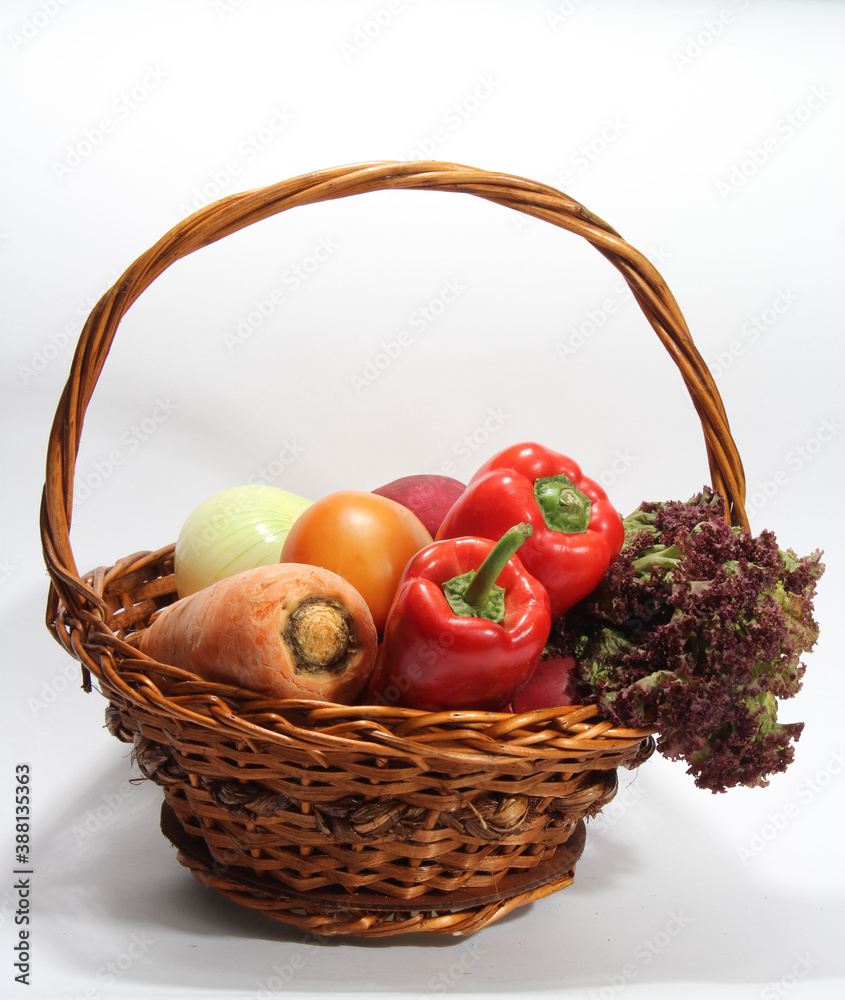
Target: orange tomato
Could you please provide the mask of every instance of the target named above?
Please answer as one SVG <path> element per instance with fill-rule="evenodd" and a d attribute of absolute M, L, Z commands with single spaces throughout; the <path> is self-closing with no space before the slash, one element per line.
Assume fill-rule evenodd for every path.
<path fill-rule="evenodd" d="M 371 493 L 348 490 L 330 494 L 315 502 L 298 516 L 288 534 L 281 553 L 281 561 L 303 563 L 328 569 L 342 577 L 356 589 L 368 605 L 378 632 L 382 633 L 403 571 L 411 557 L 434 539 L 416 515 L 396 501 Z"/>

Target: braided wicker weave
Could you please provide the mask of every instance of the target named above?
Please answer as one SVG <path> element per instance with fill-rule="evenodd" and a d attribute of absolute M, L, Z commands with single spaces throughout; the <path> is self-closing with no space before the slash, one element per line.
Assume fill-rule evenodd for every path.
<path fill-rule="evenodd" d="M 171 263 L 246 226 L 293 207 L 382 189 L 421 189 L 472 194 L 582 235 L 621 272 L 640 307 L 681 372 L 702 424 L 713 486 L 725 496 L 732 521 L 745 524 L 743 470 L 713 378 L 692 342 L 680 309 L 654 266 L 605 223 L 561 192 L 530 180 L 442 162 L 378 162 L 324 170 L 223 199 L 185 219 L 131 265 L 95 307 L 84 326 L 50 434 L 41 517 L 43 553 L 51 580 L 47 621 L 56 638 L 82 665 L 83 687 L 90 691 L 92 674 L 107 702 L 107 725 L 116 738 L 131 743 L 140 772 L 163 787 L 162 830 L 179 849 L 178 858 L 198 879 L 243 905 L 319 935 L 389 935 L 417 931 L 472 933 L 512 909 L 570 884 L 584 841 L 584 823 L 614 796 L 617 767 L 635 767 L 653 752 L 649 731 L 616 729 L 592 706 L 571 706 L 514 715 L 486 712 L 430 713 L 388 706 L 347 706 L 295 700 L 281 701 L 206 680 L 140 655 L 126 639 L 148 625 L 155 611 L 176 599 L 172 546 L 128 556 L 113 566 L 82 575 L 77 569 L 69 539 L 74 470 L 84 415 L 120 321 L 135 300 Z"/>

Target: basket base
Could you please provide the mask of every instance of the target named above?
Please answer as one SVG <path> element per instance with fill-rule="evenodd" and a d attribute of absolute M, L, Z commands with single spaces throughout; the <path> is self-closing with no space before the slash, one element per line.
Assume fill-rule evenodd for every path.
<path fill-rule="evenodd" d="M 493 892 L 479 893 L 477 889 L 455 890 L 449 893 L 419 896 L 404 905 L 395 899 L 359 890 L 354 893 L 314 891 L 298 894 L 272 880 L 260 880 L 253 872 L 232 866 L 222 866 L 213 860 L 204 842 L 185 831 L 171 806 L 164 801 L 161 811 L 161 831 L 178 850 L 177 859 L 203 884 L 214 888 L 232 901 L 260 912 L 273 919 L 296 926 L 317 937 L 344 935 L 374 937 L 416 932 L 463 934 L 473 933 L 519 906 L 538 900 L 571 884 L 574 878 L 575 865 L 583 852 L 586 836 L 585 821 L 579 821 L 568 840 L 547 859 L 531 869 L 503 876 Z"/>

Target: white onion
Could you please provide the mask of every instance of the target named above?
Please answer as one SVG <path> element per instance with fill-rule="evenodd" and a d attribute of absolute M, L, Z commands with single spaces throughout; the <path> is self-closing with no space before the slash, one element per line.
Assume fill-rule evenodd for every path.
<path fill-rule="evenodd" d="M 178 596 L 184 597 L 227 577 L 248 569 L 279 562 L 284 541 L 294 521 L 313 502 L 282 489 L 262 484 L 252 484 L 224 490 L 210 497 L 192 511 L 179 532 L 175 548 L 175 573 Z"/>

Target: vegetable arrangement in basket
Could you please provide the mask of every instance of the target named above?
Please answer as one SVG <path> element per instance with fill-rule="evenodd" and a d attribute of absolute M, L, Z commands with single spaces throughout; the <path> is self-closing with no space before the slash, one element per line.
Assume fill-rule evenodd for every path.
<path fill-rule="evenodd" d="M 51 583 L 46 620 L 55 637 L 82 665 L 83 687 L 105 695 L 108 730 L 131 748 L 141 774 L 163 787 L 162 829 L 194 877 L 239 903 L 318 935 L 466 934 L 572 883 L 588 820 L 614 798 L 618 767 L 637 768 L 655 748 L 685 764 L 698 785 L 714 790 L 762 783 L 789 764 L 802 726 L 777 719 L 778 702 L 797 692 L 804 670 L 800 658 L 817 640 L 812 601 L 823 569 L 818 551 L 804 558 L 778 546 L 771 532 L 751 536 L 744 514 L 744 473 L 719 394 L 672 294 L 651 263 L 608 224 L 559 190 L 532 180 L 451 163 L 387 161 L 329 168 L 220 200 L 183 220 L 131 265 L 95 306 L 83 329 L 50 434 L 41 518 L 42 548 Z M 73 482 L 84 416 L 122 317 L 151 283 L 179 259 L 288 208 L 386 189 L 464 193 L 582 236 L 618 270 L 684 379 L 704 431 L 712 485 L 686 501 L 652 501 L 623 520 L 602 489 L 562 453 L 569 442 L 519 443 L 488 459 L 466 484 L 441 476 L 409 475 L 368 493 L 344 488 L 313 501 L 278 488 L 232 487 L 189 514 L 177 542 L 80 574 L 70 543 Z"/>
<path fill-rule="evenodd" d="M 592 700 L 619 726 L 655 729 L 660 753 L 686 761 L 697 785 L 718 792 L 735 785 L 759 785 L 789 764 L 802 725 L 777 721 L 778 701 L 797 694 L 804 670 L 799 658 L 817 642 L 812 599 L 823 568 L 818 551 L 803 559 L 779 548 L 771 531 L 754 537 L 748 529 L 727 524 L 723 499 L 708 487 L 687 502 L 645 503 L 623 520 L 601 488 L 570 458 L 531 441 L 508 447 L 485 462 L 460 492 L 422 476 L 404 478 L 442 502 L 429 520 L 437 541 L 413 513 L 413 496 L 387 484 L 396 499 L 345 490 L 303 505 L 270 548 L 256 544 L 267 532 L 254 502 L 244 503 L 245 523 L 230 525 L 231 544 L 221 553 L 226 565 L 240 566 L 251 550 L 257 562 L 278 562 L 236 574 L 172 605 L 136 638 L 139 650 L 163 662 L 280 697 L 313 697 L 342 703 L 393 704 L 432 711 L 513 709 L 528 694 L 534 709 Z M 176 580 L 180 592 L 181 551 L 199 552 L 207 525 L 195 511 L 187 520 L 176 549 Z M 270 512 L 286 500 L 263 487 L 260 496 Z M 537 672 L 542 661 L 558 673 Z M 199 509 L 220 505 L 214 497 Z M 551 693 L 537 696 L 541 682 Z"/>

